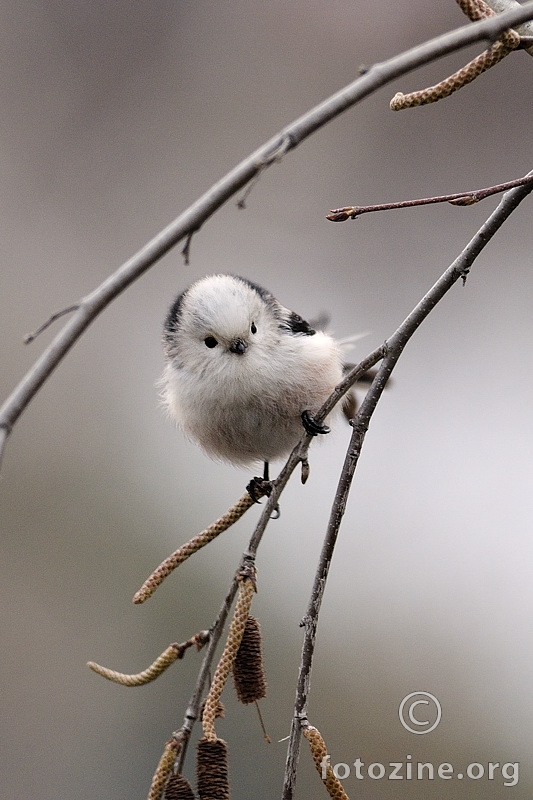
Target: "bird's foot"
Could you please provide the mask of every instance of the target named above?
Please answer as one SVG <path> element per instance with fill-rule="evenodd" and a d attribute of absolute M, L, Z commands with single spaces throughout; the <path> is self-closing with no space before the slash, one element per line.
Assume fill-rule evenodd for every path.
<path fill-rule="evenodd" d="M 309 411 L 305 410 L 301 415 L 302 422 L 305 429 L 307 433 L 313 436 L 321 434 L 326 434 L 330 432 L 330 428 L 323 423 L 317 422 L 314 418 Z"/>
<path fill-rule="evenodd" d="M 272 491 L 273 485 L 269 478 L 268 462 L 265 461 L 263 477 L 253 477 L 246 488 L 250 496 L 255 503 L 259 503 L 259 499 L 264 496 L 269 497 Z M 277 504 L 274 509 L 271 518 L 277 520 L 280 516 L 280 511 L 279 504 Z"/>
<path fill-rule="evenodd" d="M 246 487 L 247 491 L 254 503 L 258 503 L 263 496 L 269 497 L 272 491 L 272 482 L 261 477 L 255 477 L 252 478 Z"/>

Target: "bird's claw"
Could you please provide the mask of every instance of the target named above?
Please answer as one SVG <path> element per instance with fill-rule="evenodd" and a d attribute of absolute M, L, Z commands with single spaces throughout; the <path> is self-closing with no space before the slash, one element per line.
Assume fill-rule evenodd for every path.
<path fill-rule="evenodd" d="M 253 477 L 246 487 L 247 491 L 254 503 L 259 503 L 261 497 L 270 495 L 272 491 L 272 482 L 261 477 Z"/>
<path fill-rule="evenodd" d="M 273 486 L 271 481 L 260 477 L 253 477 L 250 481 L 246 488 L 247 491 L 254 503 L 259 503 L 260 498 L 264 496 L 269 497 L 272 491 Z M 271 519 L 278 519 L 280 516 L 280 511 L 279 504 L 276 504 L 272 514 Z"/>
<path fill-rule="evenodd" d="M 317 422 L 314 418 L 309 411 L 305 410 L 301 415 L 302 422 L 305 429 L 308 434 L 314 436 L 321 434 L 326 434 L 330 432 L 330 428 L 323 423 Z"/>

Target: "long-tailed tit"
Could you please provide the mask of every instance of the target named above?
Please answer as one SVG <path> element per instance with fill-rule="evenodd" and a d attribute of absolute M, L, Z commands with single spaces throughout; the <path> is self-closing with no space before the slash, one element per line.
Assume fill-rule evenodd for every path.
<path fill-rule="evenodd" d="M 162 380 L 163 399 L 171 415 L 187 435 L 211 456 L 239 465 L 263 462 L 268 477 L 268 462 L 288 455 L 302 436 L 304 427 L 311 434 L 326 434 L 330 428 L 315 421 L 313 417 L 343 377 L 343 362 L 339 345 L 330 335 L 315 330 L 300 316 L 281 305 L 269 291 L 246 279 L 230 275 L 218 274 L 199 279 L 178 296 L 168 314 L 164 327 L 164 348 L 167 361 Z"/>

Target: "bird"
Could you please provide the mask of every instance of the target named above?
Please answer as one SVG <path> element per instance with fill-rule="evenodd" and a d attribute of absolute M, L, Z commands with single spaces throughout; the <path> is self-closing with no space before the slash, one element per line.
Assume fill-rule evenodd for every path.
<path fill-rule="evenodd" d="M 259 463 L 264 464 L 263 479 L 268 480 L 269 463 L 287 456 L 302 437 L 304 430 L 314 436 L 328 433 L 330 427 L 314 418 L 320 408 L 343 377 L 345 370 L 340 343 L 327 333 L 315 329 L 299 315 L 283 306 L 269 290 L 246 278 L 229 274 L 213 274 L 199 279 L 179 294 L 173 303 L 164 322 L 163 339 L 165 366 L 160 384 L 162 401 L 169 414 L 186 436 L 202 448 L 210 457 L 244 467 Z"/>

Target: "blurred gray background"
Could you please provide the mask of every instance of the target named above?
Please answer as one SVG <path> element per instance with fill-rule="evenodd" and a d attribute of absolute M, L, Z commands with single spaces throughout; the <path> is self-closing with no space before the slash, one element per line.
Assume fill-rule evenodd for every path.
<path fill-rule="evenodd" d="M 533 61 L 523 53 L 513 55 L 462 92 L 437 105 L 393 114 L 388 108 L 390 96 L 432 84 L 479 52 L 479 46 L 442 60 L 388 86 L 322 130 L 262 176 L 241 212 L 231 201 L 194 237 L 189 267 L 176 249 L 112 304 L 90 328 L 21 417 L 8 444 L 0 483 L 1 531 L 0 781 L 5 800 L 144 799 L 165 740 L 180 725 L 201 659 L 192 653 L 151 686 L 134 690 L 111 685 L 85 668 L 88 659 L 131 673 L 145 668 L 171 641 L 182 641 L 213 621 L 260 509 L 182 567 L 144 607 L 132 606 L 131 596 L 158 561 L 221 514 L 241 494 L 249 473 L 211 461 L 179 434 L 161 412 L 155 385 L 162 368 L 160 326 L 173 297 L 193 279 L 215 271 L 234 271 L 268 286 L 283 303 L 309 318 L 327 310 L 336 336 L 368 331 L 351 356 L 361 358 L 389 335 L 469 240 L 498 200 L 463 209 L 447 205 L 370 215 L 337 226 L 324 220 L 329 208 L 473 189 L 521 176 L 532 167 L 530 91 Z M 471 762 L 520 762 L 520 782 L 504 791 L 501 777 L 442 781 L 345 780 L 347 794 L 372 798 L 530 798 L 533 790 L 531 492 L 531 199 L 523 204 L 478 260 L 464 288 L 457 284 L 413 338 L 371 423 L 335 555 L 320 624 L 309 717 L 325 735 L 333 762 L 451 762 L 458 772 Z M 64 2 L 0 4 L 1 324 L 1 391 L 7 397 L 58 328 L 25 347 L 21 339 L 49 316 L 90 291 L 236 163 L 290 121 L 356 77 L 358 69 L 466 22 L 454 2 L 336 0 L 317 2 Z M 253 607 L 263 626 L 269 696 L 261 705 L 272 744 L 264 743 L 254 709 L 240 707 L 226 690 L 227 716 L 216 729 L 230 744 L 233 798 L 279 796 L 300 652 L 302 617 L 350 432 L 341 424 L 328 440 L 311 450 L 311 477 L 305 488 L 294 478 L 283 497 L 281 518 L 270 525 L 259 555 L 259 593 Z M 398 707 L 405 694 L 423 689 L 442 702 L 442 723 L 428 736 L 411 735 L 399 724 Z M 302 750 L 298 797 L 324 797 L 308 751 Z"/>

